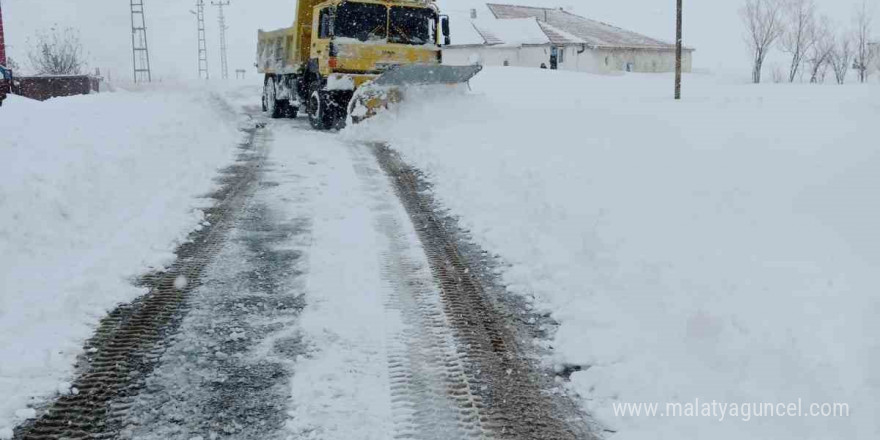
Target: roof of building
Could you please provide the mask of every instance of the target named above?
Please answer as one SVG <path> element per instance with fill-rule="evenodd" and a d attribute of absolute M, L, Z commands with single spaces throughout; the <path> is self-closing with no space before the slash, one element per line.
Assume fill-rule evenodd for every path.
<path fill-rule="evenodd" d="M 530 17 L 528 18 L 522 18 L 506 20 L 488 19 L 476 19 L 471 21 L 472 25 L 483 38 L 486 44 L 491 45 L 504 45 L 511 46 L 534 45 L 543 45 L 553 43 L 553 39 L 547 34 L 539 23 L 537 19 Z"/>
<path fill-rule="evenodd" d="M 669 50 L 675 48 L 672 44 L 604 23 L 576 15 L 561 9 L 511 5 L 491 3 L 487 5 L 494 16 L 501 21 L 512 19 L 535 18 L 550 40 L 556 44 L 564 44 L 568 42 L 587 44 L 594 47 L 618 48 L 653 49 Z"/>
<path fill-rule="evenodd" d="M 538 20 L 538 24 L 550 41 L 556 45 L 579 44 L 588 44 L 587 41 L 577 36 L 555 27 L 545 22 Z"/>

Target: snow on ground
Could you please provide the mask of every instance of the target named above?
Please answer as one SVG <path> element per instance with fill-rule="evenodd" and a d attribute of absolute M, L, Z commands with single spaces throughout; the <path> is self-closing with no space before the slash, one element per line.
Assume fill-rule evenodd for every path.
<path fill-rule="evenodd" d="M 428 172 L 439 198 L 473 233 L 479 244 L 510 262 L 503 276 L 511 290 L 532 298 L 562 323 L 552 344 L 557 349 L 553 362 L 588 365 L 589 369 L 573 374 L 570 387 L 582 397 L 583 405 L 619 439 L 844 439 L 877 437 L 880 387 L 880 335 L 877 269 L 880 259 L 880 207 L 880 149 L 877 143 L 880 88 L 873 86 L 757 86 L 721 83 L 709 76 L 686 75 L 683 103 L 671 101 L 671 75 L 630 75 L 610 77 L 550 71 L 490 68 L 475 78 L 471 96 L 436 97 L 425 102 L 412 97 L 397 110 L 342 133 L 351 140 L 387 140 L 411 163 Z M 725 417 L 617 417 L 612 409 L 615 403 L 660 402 L 693 403 L 695 399 L 736 404 L 801 402 L 806 413 L 811 403 L 848 403 L 851 416 L 835 418 L 791 417 Z"/>
<path fill-rule="evenodd" d="M 271 159 L 283 168 L 276 173 L 296 178 L 299 182 L 289 188 L 294 204 L 280 204 L 275 208 L 284 210 L 286 216 L 304 216 L 310 219 L 311 241 L 305 253 L 305 308 L 299 321 L 305 344 L 310 346 L 310 354 L 298 359 L 291 382 L 292 395 L 290 416 L 287 429 L 294 438 L 341 438 L 383 439 L 392 437 L 389 387 L 385 334 L 400 326 L 400 318 L 386 312 L 387 287 L 381 278 L 380 250 L 384 247 L 371 222 L 375 215 L 353 166 L 349 146 L 336 140 L 334 135 L 309 131 L 303 126 L 294 128 L 281 121 L 270 126 L 275 139 Z"/>
<path fill-rule="evenodd" d="M 291 438 L 314 439 L 464 438 L 459 419 L 469 416 L 448 393 L 450 370 L 458 362 L 449 326 L 431 327 L 422 314 L 429 315 L 433 324 L 444 321 L 439 289 L 434 285 L 428 262 L 410 219 L 367 146 L 339 141 L 338 135 L 305 130 L 305 119 L 297 122 L 277 121 L 267 126 L 275 139 L 270 158 L 275 168 L 270 177 L 280 183 L 279 190 L 287 195 L 271 205 L 287 218 L 308 217 L 310 240 L 303 252 L 303 273 L 306 304 L 298 324 L 309 353 L 297 357 L 291 382 L 292 399 L 286 428 Z M 436 432 L 437 425 L 446 427 L 444 432 Z"/>
<path fill-rule="evenodd" d="M 0 438 L 11 436 L 11 428 L 33 412 L 26 409 L 32 398 L 51 396 L 54 392 L 68 392 L 75 358 L 106 310 L 146 292 L 131 285 L 132 278 L 173 260 L 173 250 L 203 219 L 199 207 L 208 205 L 209 200 L 196 198 L 212 190 L 217 169 L 230 162 L 241 136 L 236 130 L 237 115 L 203 90 L 163 92 L 157 89 L 135 93 L 124 92 L 56 99 L 41 103 L 12 96 L 0 110 L 0 269 L 0 397 Z"/>

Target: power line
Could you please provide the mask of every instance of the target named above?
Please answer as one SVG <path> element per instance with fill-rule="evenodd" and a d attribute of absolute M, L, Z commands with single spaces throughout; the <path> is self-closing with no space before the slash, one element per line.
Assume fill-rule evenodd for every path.
<path fill-rule="evenodd" d="M 230 0 L 225 0 L 227 1 L 212 2 L 213 5 L 218 7 L 219 17 L 220 39 L 221 61 L 221 74 L 223 79 L 228 79 L 227 49 L 226 34 L 226 30 L 228 29 L 225 24 L 224 7 L 230 5 Z"/>
<path fill-rule="evenodd" d="M 196 11 L 190 11 L 196 15 L 197 19 L 198 45 L 198 61 L 199 75 L 200 79 L 208 80 L 209 76 L 207 50 L 206 35 L 204 16 L 204 0 L 196 0 Z"/>
<path fill-rule="evenodd" d="M 151 76 L 150 61 L 147 40 L 147 32 L 145 22 L 144 4 L 142 0 L 131 0 L 132 47 L 133 53 L 133 78 L 136 83 L 141 82 L 151 82 Z"/>

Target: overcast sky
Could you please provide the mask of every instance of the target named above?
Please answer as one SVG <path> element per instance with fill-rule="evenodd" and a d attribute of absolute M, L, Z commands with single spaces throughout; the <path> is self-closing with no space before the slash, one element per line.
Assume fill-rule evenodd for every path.
<path fill-rule="evenodd" d="M 2 0 L 7 42 L 11 55 L 22 64 L 29 40 L 37 30 L 54 26 L 79 28 L 89 58 L 89 64 L 114 78 L 131 79 L 130 5 L 128 0 Z M 696 48 L 694 67 L 722 71 L 741 71 L 748 76 L 748 57 L 742 38 L 743 31 L 737 11 L 744 0 L 685 0 L 685 44 Z M 173 79 L 197 78 L 197 45 L 195 16 L 188 12 L 194 8 L 195 0 L 145 0 L 148 32 L 154 78 Z M 674 41 L 674 0 L 496 0 L 497 3 L 506 3 L 567 8 L 579 14 L 668 41 Z M 234 0 L 227 9 L 230 76 L 234 77 L 234 69 L 248 69 L 248 76 L 255 77 L 254 60 L 257 28 L 271 29 L 291 26 L 295 13 L 295 0 Z M 854 9 L 862 0 L 816 0 L 820 12 L 828 15 L 841 26 L 851 26 Z M 216 7 L 209 7 L 206 13 L 211 76 L 219 78 L 219 43 Z M 439 0 L 441 7 L 448 11 L 466 11 L 473 6 L 486 3 L 473 0 Z M 868 0 L 874 10 L 875 36 L 880 40 L 880 0 Z"/>

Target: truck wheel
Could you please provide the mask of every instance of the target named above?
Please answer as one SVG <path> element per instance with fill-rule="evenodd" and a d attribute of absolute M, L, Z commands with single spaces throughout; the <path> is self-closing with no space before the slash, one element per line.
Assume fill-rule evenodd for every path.
<path fill-rule="evenodd" d="M 353 92 L 341 91 L 337 91 L 333 93 L 330 104 L 333 111 L 333 118 L 332 127 L 341 130 L 346 127 L 349 106 L 353 96 Z"/>
<path fill-rule="evenodd" d="M 329 111 L 327 94 L 317 89 L 313 89 L 310 95 L 307 107 L 310 124 L 315 130 L 326 130 L 331 128 L 333 124 L 332 112 Z"/>
<path fill-rule="evenodd" d="M 268 78 L 265 83 L 264 86 L 263 100 L 265 109 L 272 118 L 280 118 L 282 115 L 282 107 L 276 99 L 277 95 L 274 78 Z"/>

